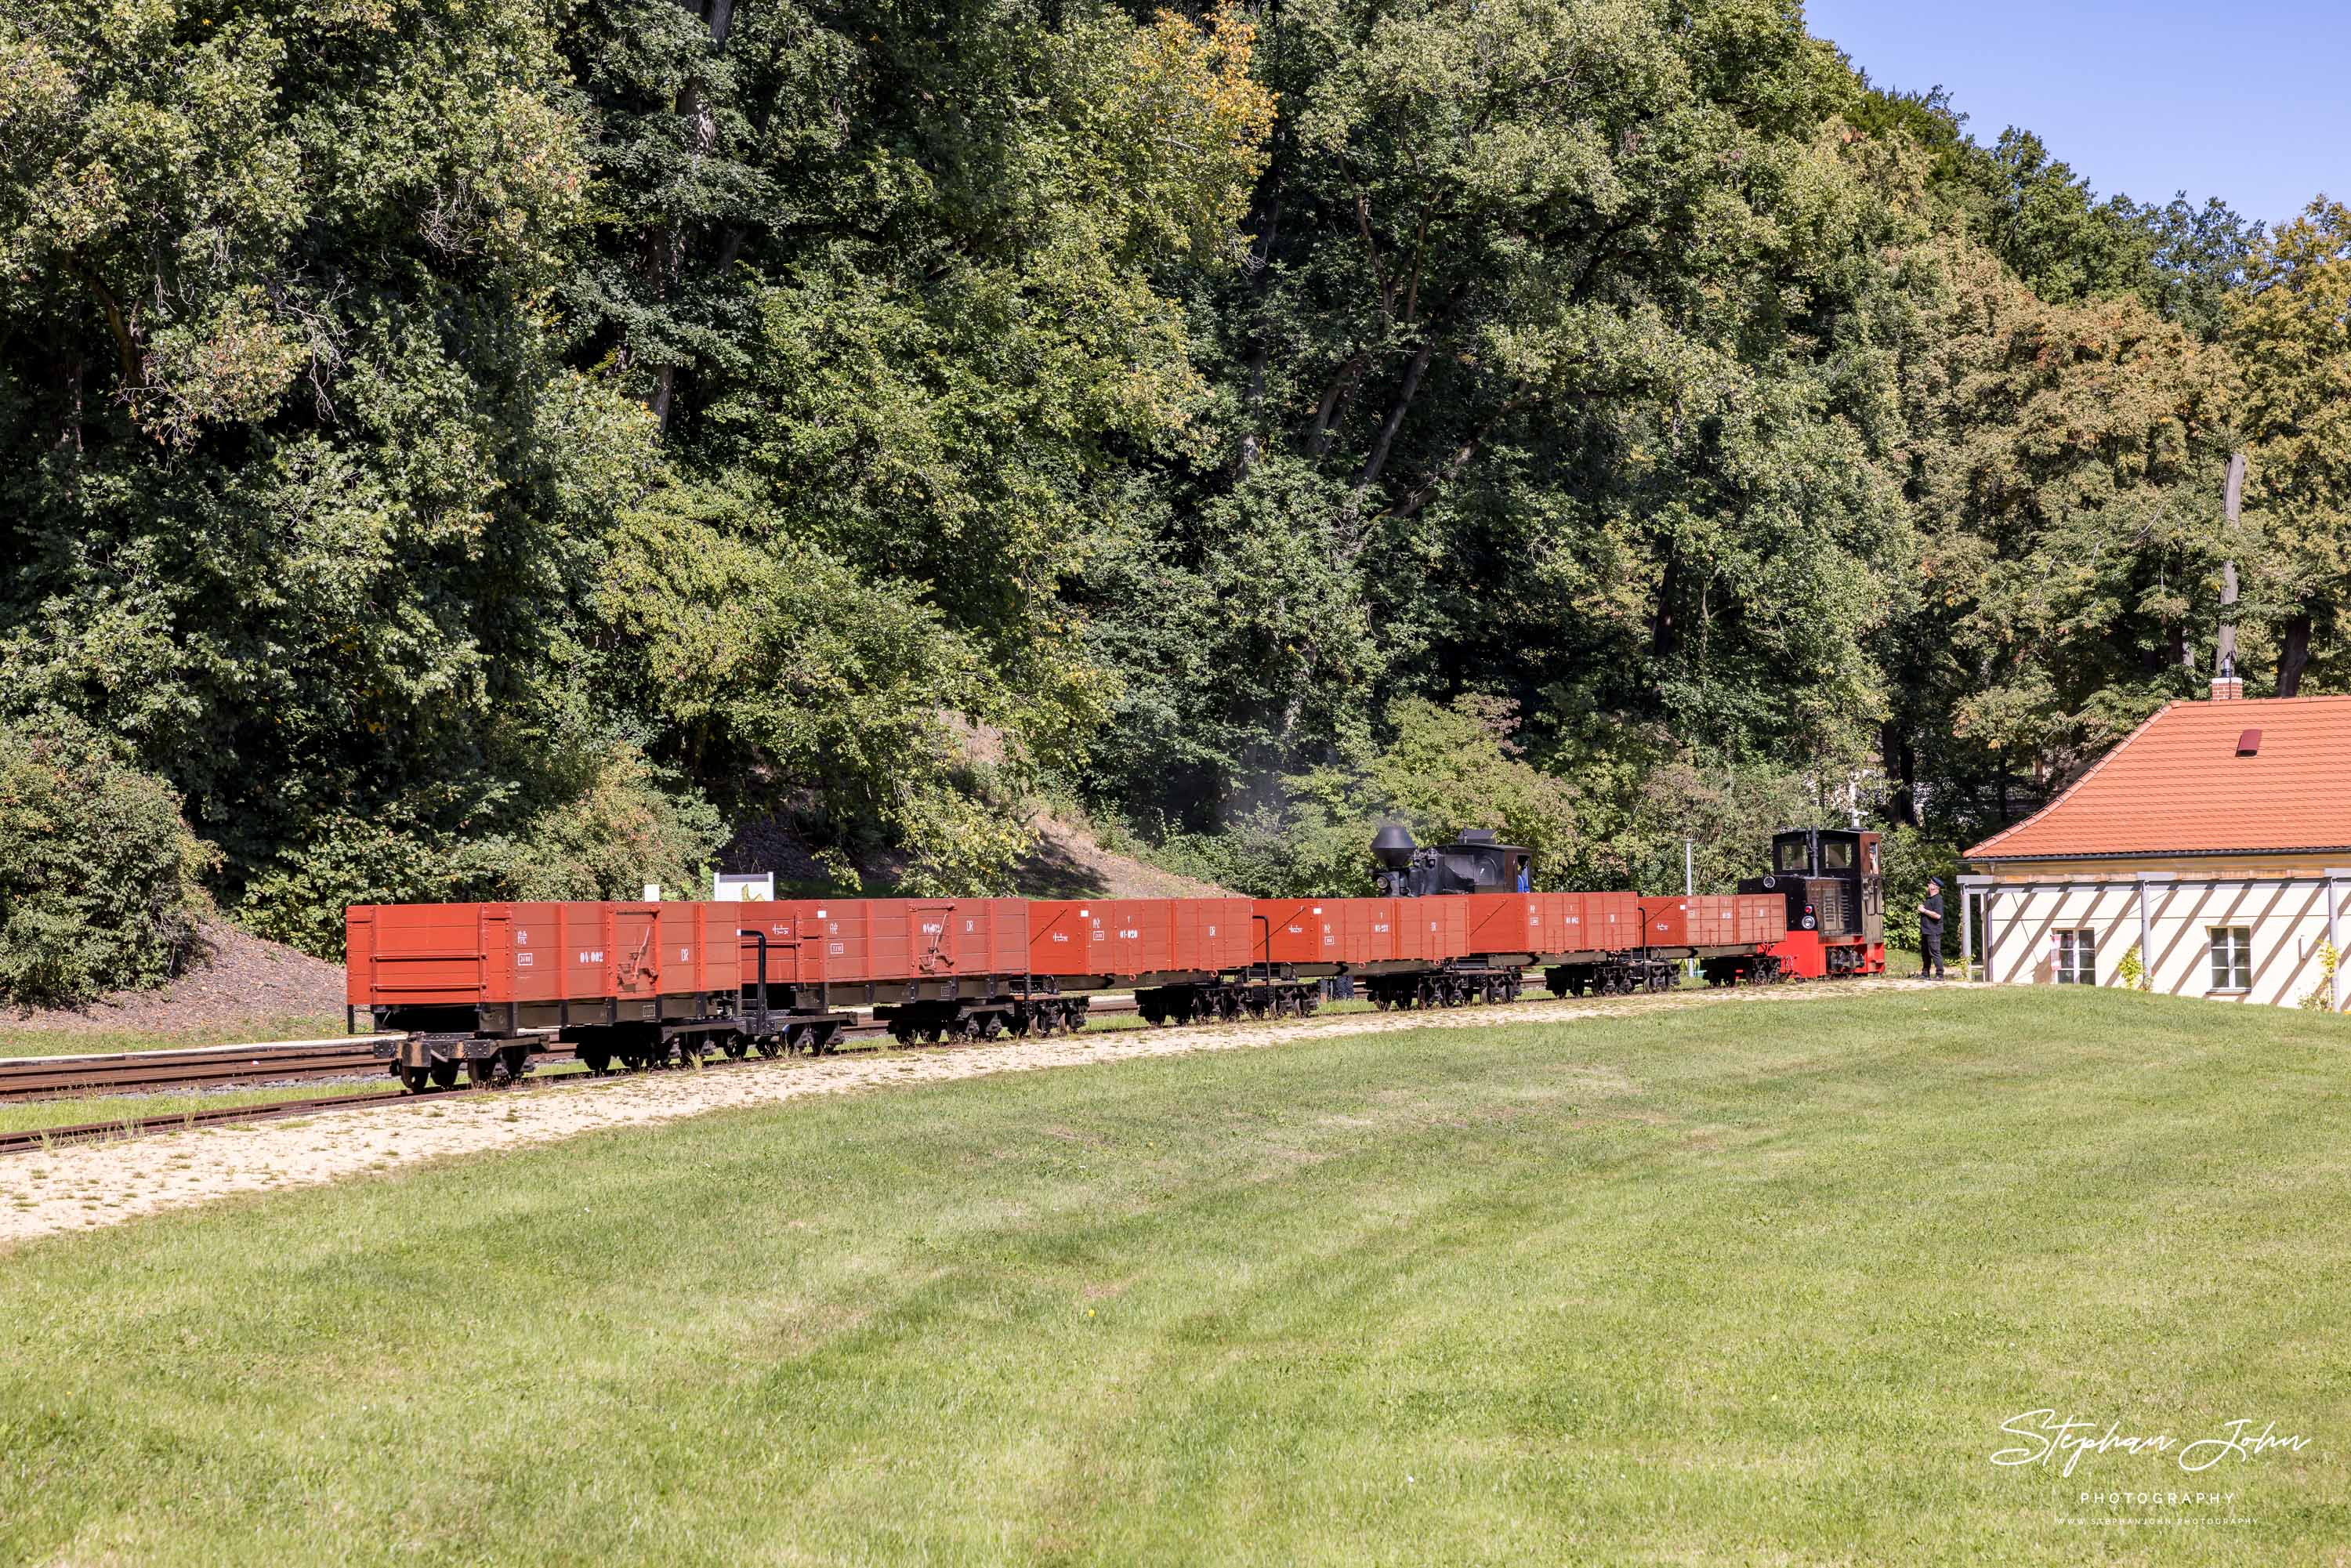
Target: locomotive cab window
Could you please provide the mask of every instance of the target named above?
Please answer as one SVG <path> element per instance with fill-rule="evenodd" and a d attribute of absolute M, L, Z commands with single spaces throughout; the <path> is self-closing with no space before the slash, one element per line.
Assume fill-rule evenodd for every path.
<path fill-rule="evenodd" d="M 1823 872 L 1848 872 L 1854 867 L 1855 846 L 1849 841 L 1824 839 L 1821 848 Z"/>
<path fill-rule="evenodd" d="M 1806 844 L 1800 837 L 1781 841 L 1774 848 L 1775 871 L 1782 873 L 1801 873 L 1807 870 Z"/>

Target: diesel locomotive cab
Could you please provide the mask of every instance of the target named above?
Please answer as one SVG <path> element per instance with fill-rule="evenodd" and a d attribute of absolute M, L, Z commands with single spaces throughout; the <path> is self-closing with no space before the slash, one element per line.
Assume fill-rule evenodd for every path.
<path fill-rule="evenodd" d="M 1463 830 L 1454 844 L 1416 849 L 1408 830 L 1392 823 L 1379 831 L 1373 843 L 1373 854 L 1380 868 L 1377 878 L 1380 895 L 1395 897 L 1458 894 L 1518 892 L 1531 872 L 1531 850 L 1499 843 L 1492 830 Z"/>
<path fill-rule="evenodd" d="M 1741 894 L 1776 894 L 1784 897 L 1790 941 L 1808 953 L 1817 946 L 1818 970 L 1801 958 L 1798 972 L 1828 976 L 1879 972 L 1883 968 L 1884 892 L 1878 834 L 1856 830 L 1804 829 L 1782 831 L 1773 836 L 1771 873 L 1738 883 Z"/>

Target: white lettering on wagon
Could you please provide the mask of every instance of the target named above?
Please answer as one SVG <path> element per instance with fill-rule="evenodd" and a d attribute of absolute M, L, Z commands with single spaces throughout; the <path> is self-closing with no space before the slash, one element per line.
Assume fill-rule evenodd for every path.
<path fill-rule="evenodd" d="M 605 955 L 602 950 L 580 950 L 578 956 L 578 962 L 583 965 L 603 963 Z"/>
<path fill-rule="evenodd" d="M 515 963 L 517 967 L 528 967 L 534 966 L 535 955 L 528 952 L 519 952 L 515 956 Z"/>

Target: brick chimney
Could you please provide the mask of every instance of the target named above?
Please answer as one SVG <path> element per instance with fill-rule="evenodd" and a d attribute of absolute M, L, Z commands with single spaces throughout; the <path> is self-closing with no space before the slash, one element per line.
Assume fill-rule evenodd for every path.
<path fill-rule="evenodd" d="M 2224 654 L 2220 664 L 2219 670 L 2210 685 L 2210 700 L 2217 702 L 2241 699 L 2243 695 L 2241 679 L 2237 676 L 2234 670 L 2232 654 Z"/>

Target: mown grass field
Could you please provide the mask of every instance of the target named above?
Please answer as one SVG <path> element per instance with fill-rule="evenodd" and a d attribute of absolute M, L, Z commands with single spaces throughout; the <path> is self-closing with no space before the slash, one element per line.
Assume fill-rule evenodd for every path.
<path fill-rule="evenodd" d="M 2348 1019 L 2043 988 L 1712 1008 L 1568 1025 L 1400 1033 L 1050 1072 L 738 1113 L 249 1202 L 31 1245 L 0 1261 L 0 1558 L 26 1562 L 777 1563 L 2335 1562 L 2350 1535 Z M 2185 1475 L 2170 1455 L 2092 1454 L 2074 1472 L 1991 1465 L 2004 1419 L 2041 1407 L 2189 1442 L 2242 1416 L 2312 1438 L 2305 1448 Z M 2082 1505 L 2080 1493 L 2231 1491 L 2227 1508 Z M 2071 1518 L 2120 1513 L 2172 1523 L 2083 1526 Z"/>

